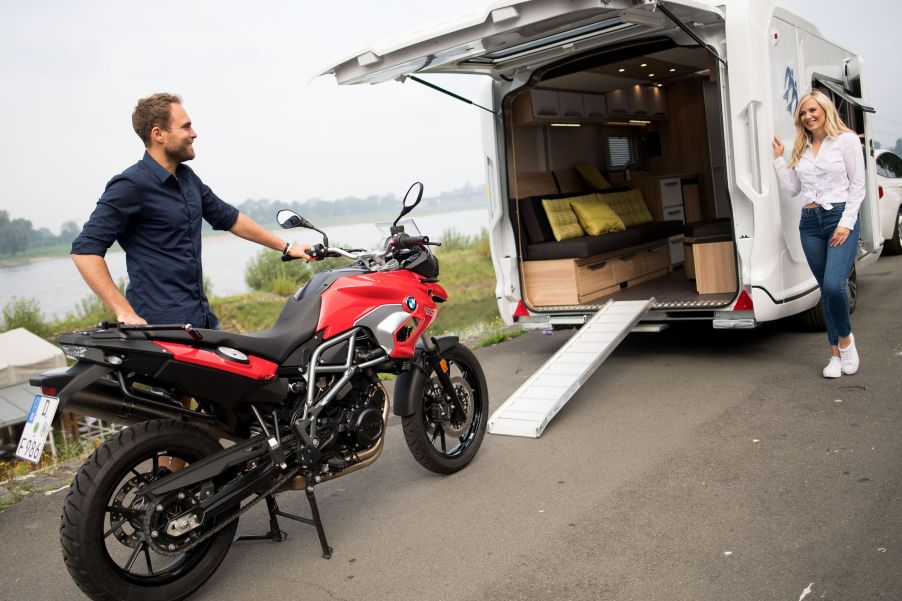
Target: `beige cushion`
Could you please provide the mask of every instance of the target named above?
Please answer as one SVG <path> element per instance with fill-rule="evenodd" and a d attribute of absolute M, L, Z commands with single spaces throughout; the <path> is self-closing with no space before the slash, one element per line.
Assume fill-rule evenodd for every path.
<path fill-rule="evenodd" d="M 577 165 L 575 167 L 580 176 L 587 185 L 592 189 L 601 191 L 606 190 L 612 187 L 610 183 L 608 182 L 594 165 L 587 163 Z"/>
<path fill-rule="evenodd" d="M 637 189 L 633 189 L 622 192 L 614 192 L 600 195 L 601 199 L 613 209 L 627 227 L 653 221 L 653 218 L 644 202 L 641 190 Z"/>
<path fill-rule="evenodd" d="M 542 204 L 544 208 L 554 236 L 557 241 L 583 236 L 584 234 L 576 216 L 569 203 L 570 199 L 566 198 L 564 199 L 543 199 Z"/>
<path fill-rule="evenodd" d="M 611 207 L 601 200 L 597 194 L 592 199 L 571 200 L 570 205 L 577 217 L 581 227 L 588 235 L 598 235 L 616 231 L 621 231 L 625 229 L 625 225 L 621 219 Z"/>

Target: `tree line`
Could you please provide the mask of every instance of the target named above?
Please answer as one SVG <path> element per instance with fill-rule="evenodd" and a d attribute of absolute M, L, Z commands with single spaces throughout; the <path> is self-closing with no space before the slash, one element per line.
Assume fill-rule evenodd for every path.
<path fill-rule="evenodd" d="M 75 221 L 68 221 L 62 224 L 60 234 L 56 235 L 46 228 L 35 229 L 31 221 L 21 218 L 11 219 L 9 213 L 4 210 L 0 210 L 0 255 L 16 255 L 32 249 L 71 243 L 82 229 Z"/>
<path fill-rule="evenodd" d="M 395 216 L 401 208 L 400 196 L 392 195 L 378 196 L 374 195 L 366 198 L 351 197 L 329 200 L 316 198 L 288 203 L 263 199 L 249 199 L 235 206 L 242 212 L 267 227 L 275 226 L 275 214 L 280 209 L 291 209 L 314 223 L 321 220 L 362 215 L 383 215 L 387 218 Z M 72 220 L 63 223 L 59 234 L 55 235 L 47 228 L 35 229 L 31 221 L 21 218 L 12 219 L 7 211 L 0 211 L 0 256 L 14 256 L 27 251 L 71 243 L 81 231 L 81 225 Z M 484 186 L 467 184 L 459 188 L 429 197 L 423 197 L 422 209 L 451 211 L 486 205 Z M 204 222 L 204 229 L 210 229 L 209 225 Z"/>

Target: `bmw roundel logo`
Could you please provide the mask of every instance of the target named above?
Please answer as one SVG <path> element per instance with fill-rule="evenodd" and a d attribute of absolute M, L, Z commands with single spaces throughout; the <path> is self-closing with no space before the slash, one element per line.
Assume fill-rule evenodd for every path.
<path fill-rule="evenodd" d="M 412 312 L 417 308 L 417 302 L 415 298 L 409 295 L 405 300 L 405 304 L 407 309 Z"/>

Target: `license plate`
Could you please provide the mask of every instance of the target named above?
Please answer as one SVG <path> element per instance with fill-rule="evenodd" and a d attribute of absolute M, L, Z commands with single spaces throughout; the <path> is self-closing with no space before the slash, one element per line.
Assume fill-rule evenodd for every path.
<path fill-rule="evenodd" d="M 31 408 L 15 455 L 33 463 L 39 463 L 43 449 L 51 430 L 51 425 L 59 403 L 59 397 L 36 395 Z"/>

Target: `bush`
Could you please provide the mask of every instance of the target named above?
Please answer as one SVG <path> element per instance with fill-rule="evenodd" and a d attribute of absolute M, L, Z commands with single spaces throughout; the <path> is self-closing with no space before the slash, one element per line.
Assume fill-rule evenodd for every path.
<path fill-rule="evenodd" d="M 441 242 L 441 246 L 437 248 L 437 252 L 445 251 L 444 252 L 466 249 L 470 247 L 472 243 L 471 238 L 459 232 L 453 228 L 448 228 L 443 231 L 439 241 Z"/>
<path fill-rule="evenodd" d="M 245 272 L 245 281 L 252 290 L 271 292 L 284 295 L 292 293 L 303 283 L 309 280 L 313 273 L 303 261 L 295 261 L 283 262 L 279 253 L 275 253 L 271 250 L 263 249 L 249 262 Z"/>
<path fill-rule="evenodd" d="M 46 336 L 49 332 L 49 326 L 44 322 L 44 318 L 38 300 L 33 298 L 24 298 L 14 297 L 2 308 L 3 322 L 3 332 L 21 327 L 39 336 Z"/>

